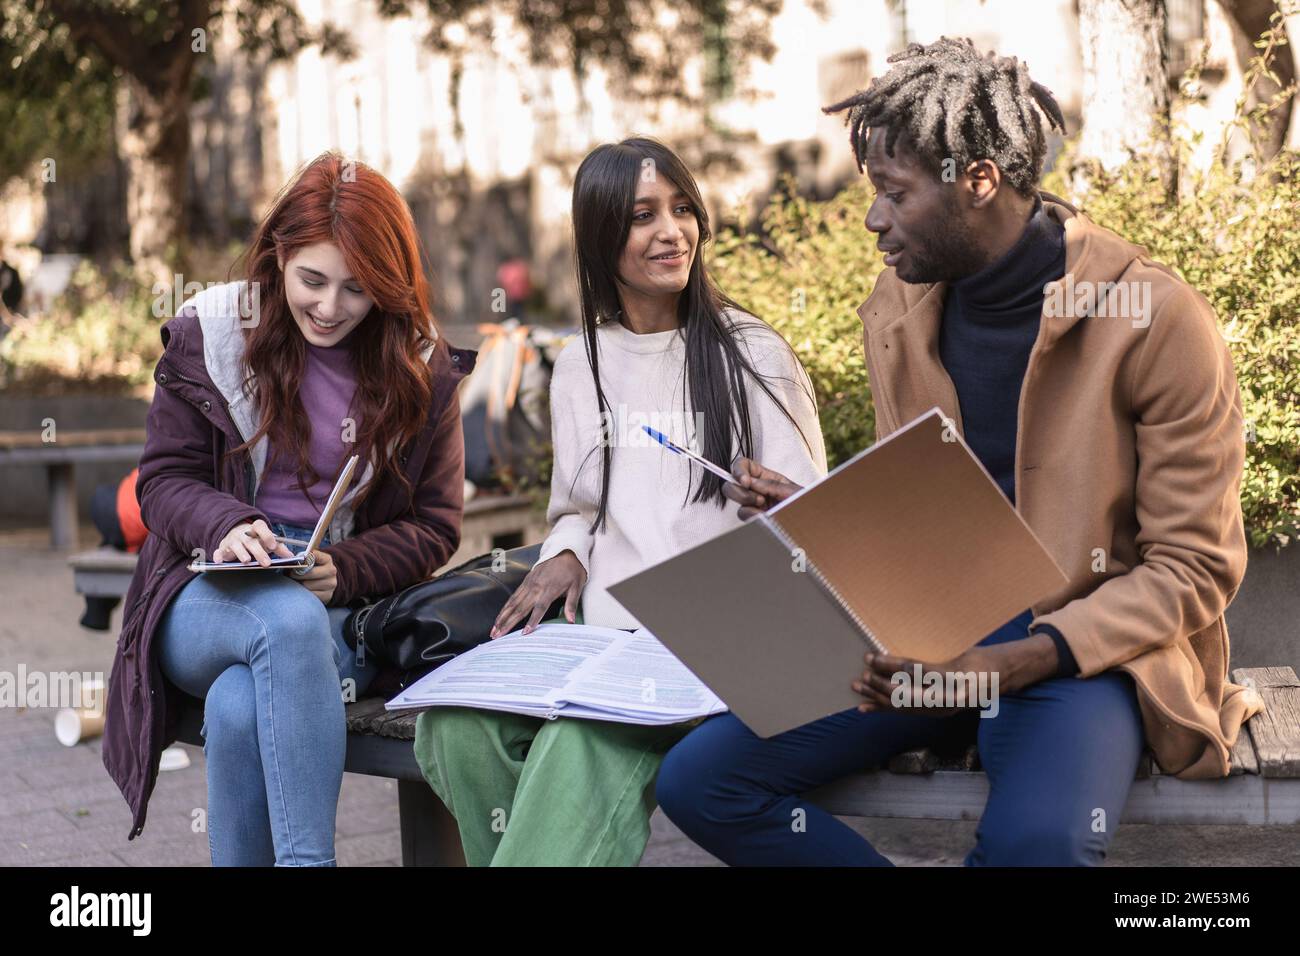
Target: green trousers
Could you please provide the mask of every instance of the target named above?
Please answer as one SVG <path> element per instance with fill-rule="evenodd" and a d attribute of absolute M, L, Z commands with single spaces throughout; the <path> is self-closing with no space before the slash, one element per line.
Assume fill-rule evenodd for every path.
<path fill-rule="evenodd" d="M 665 752 L 699 722 L 650 727 L 572 718 L 545 719 L 478 709 L 438 707 L 422 712 L 416 723 L 415 755 L 426 780 L 457 821 L 468 866 L 636 866 L 649 838 L 655 779 Z"/>
<path fill-rule="evenodd" d="M 635 866 L 639 861 L 649 837 L 655 778 L 665 753 L 701 721 L 653 727 L 571 718 L 544 719 L 498 711 L 439 707 L 422 712 L 416 722 L 415 756 L 425 779 L 457 821 L 468 866 Z M 564 623 L 562 616 L 543 623 Z M 575 623 L 584 622 L 579 609 Z"/>

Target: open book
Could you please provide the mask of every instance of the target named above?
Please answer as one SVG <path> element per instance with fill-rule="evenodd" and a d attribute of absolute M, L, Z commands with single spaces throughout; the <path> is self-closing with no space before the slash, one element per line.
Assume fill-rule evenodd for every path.
<path fill-rule="evenodd" d="M 291 557 L 271 556 L 269 567 L 264 567 L 255 561 L 246 563 L 237 561 L 215 562 L 196 560 L 189 565 L 189 571 L 206 572 L 232 570 L 261 570 L 310 569 L 315 563 L 314 553 L 318 548 L 338 506 L 342 500 L 360 457 L 354 454 L 346 462 L 327 500 L 309 541 L 304 542 L 278 536 L 276 540 L 289 546 L 296 546 L 300 548 Z"/>
<path fill-rule="evenodd" d="M 776 506 L 731 530 L 611 586 L 608 592 L 706 682 L 754 732 L 766 738 L 863 702 L 849 685 L 862 671 L 868 649 L 928 663 L 950 661 L 1011 619 L 1063 587 L 1068 580 L 942 411 L 935 407 Z"/>
<path fill-rule="evenodd" d="M 458 706 L 504 711 L 552 719 L 563 716 L 645 725 L 674 724 L 725 711 L 727 706 L 652 636 L 642 629 L 635 632 L 585 625 L 543 624 L 527 636 L 517 631 L 471 649 L 424 676 L 386 704 L 388 710 L 421 709 L 439 706 Z"/>

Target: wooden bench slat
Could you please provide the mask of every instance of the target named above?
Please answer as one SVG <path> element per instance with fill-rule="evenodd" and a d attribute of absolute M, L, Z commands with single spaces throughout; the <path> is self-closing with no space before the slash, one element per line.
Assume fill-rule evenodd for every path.
<path fill-rule="evenodd" d="M 146 439 L 146 428 L 115 428 L 117 429 L 56 430 L 54 442 L 45 442 L 43 429 L 19 430 L 0 430 L 0 450 L 36 449 L 60 446 L 69 448 L 80 447 L 143 444 Z"/>
<path fill-rule="evenodd" d="M 1255 775 L 1244 774 L 1223 779 L 1186 781 L 1165 775 L 1134 781 L 1120 822 L 1155 824 L 1293 825 L 1300 822 L 1300 784 L 1287 780 L 1271 780 Z M 990 792 L 986 774 L 941 770 L 930 774 L 893 774 L 876 771 L 852 776 L 808 794 L 807 798 L 834 815 L 918 819 L 978 820 L 982 814 Z"/>
<path fill-rule="evenodd" d="M 972 743 L 965 746 L 959 751 L 925 748 L 920 748 L 901 752 L 888 759 L 887 768 L 891 773 L 904 774 L 925 774 L 941 770 L 964 771 L 972 771 L 979 768 L 978 746 Z"/>
<path fill-rule="evenodd" d="M 409 741 L 414 741 L 416 720 L 418 716 L 418 712 L 405 711 L 386 713 L 380 725 L 379 733 L 384 736 Z"/>
<path fill-rule="evenodd" d="M 1232 671 L 1233 682 L 1253 687 L 1257 690 L 1265 688 L 1295 688 L 1300 687 L 1300 678 L 1290 666 L 1276 666 L 1278 667 L 1238 668 Z"/>
<path fill-rule="evenodd" d="M 1266 778 L 1300 778 L 1300 680 L 1291 667 L 1268 667 L 1264 668 L 1237 668 L 1232 673 L 1233 681 L 1254 689 L 1264 701 L 1265 710 L 1248 721 L 1247 727 L 1257 760 L 1259 774 Z"/>
<path fill-rule="evenodd" d="M 919 748 L 899 753 L 889 758 L 887 765 L 889 772 L 897 774 L 929 774 L 938 769 L 938 761 L 934 753 L 928 748 Z"/>
<path fill-rule="evenodd" d="M 961 753 L 949 759 L 940 754 L 940 769 L 949 770 L 975 771 L 981 768 L 977 743 L 970 743 Z"/>
<path fill-rule="evenodd" d="M 1243 774 L 1250 774 L 1257 775 L 1260 771 L 1250 732 L 1248 727 L 1243 726 L 1240 730 L 1230 753 L 1229 773 L 1233 776 Z"/>
<path fill-rule="evenodd" d="M 391 712 L 385 710 L 383 698 L 371 697 L 349 704 L 346 709 L 348 729 L 350 733 L 371 735 L 409 741 L 414 741 L 417 713 L 409 711 Z"/>

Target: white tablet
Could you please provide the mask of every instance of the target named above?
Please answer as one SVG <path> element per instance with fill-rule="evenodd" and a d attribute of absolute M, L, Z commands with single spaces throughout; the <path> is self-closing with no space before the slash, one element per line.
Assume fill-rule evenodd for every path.
<path fill-rule="evenodd" d="M 196 560 L 189 565 L 190 571 L 201 572 L 236 570 L 300 570 L 310 568 L 314 565 L 314 555 L 350 482 L 359 458 L 354 454 L 345 463 L 308 542 L 276 536 L 277 540 L 288 545 L 302 546 L 300 550 L 287 557 L 271 557 L 269 566 L 264 566 L 255 561 L 208 562 Z"/>

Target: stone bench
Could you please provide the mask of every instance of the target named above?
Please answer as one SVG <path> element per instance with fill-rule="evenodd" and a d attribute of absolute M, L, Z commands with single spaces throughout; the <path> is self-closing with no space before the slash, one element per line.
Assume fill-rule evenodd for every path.
<path fill-rule="evenodd" d="M 44 465 L 47 471 L 51 541 L 53 548 L 66 548 L 75 545 L 78 526 L 75 469 L 76 464 L 94 462 L 120 462 L 130 468 L 137 463 L 144 449 L 145 428 L 126 428 L 122 429 L 63 430 L 54 432 L 54 441 L 46 441 L 42 430 L 0 431 L 0 466 L 37 464 Z"/>
<path fill-rule="evenodd" d="M 124 552 L 108 546 L 102 546 L 69 557 L 69 564 L 73 571 L 74 587 L 77 593 L 90 597 L 109 598 L 123 598 L 129 588 L 138 558 L 137 554 Z"/>

